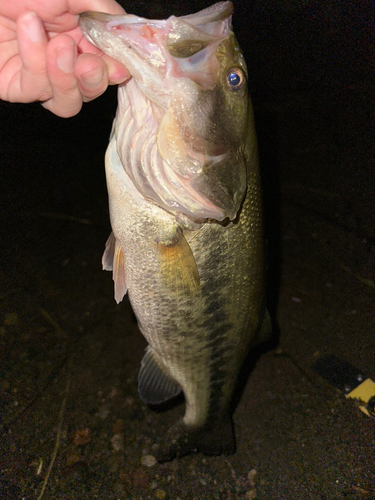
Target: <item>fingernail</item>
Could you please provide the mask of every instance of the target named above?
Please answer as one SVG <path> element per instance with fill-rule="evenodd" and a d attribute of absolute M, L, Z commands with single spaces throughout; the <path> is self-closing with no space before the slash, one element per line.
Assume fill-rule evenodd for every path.
<path fill-rule="evenodd" d="M 39 20 L 37 15 L 33 12 L 29 12 L 23 17 L 22 22 L 22 26 L 26 34 L 30 40 L 34 43 L 41 42 L 43 39 L 43 34 Z"/>
<path fill-rule="evenodd" d="M 104 77 L 104 73 L 103 68 L 96 68 L 94 69 L 89 71 L 81 75 L 81 78 L 85 86 L 89 88 L 96 88 L 102 81 Z"/>
<path fill-rule="evenodd" d="M 74 61 L 74 54 L 71 48 L 72 47 L 66 47 L 66 46 L 56 50 L 57 65 L 60 70 L 66 73 L 69 73 L 73 71 Z"/>

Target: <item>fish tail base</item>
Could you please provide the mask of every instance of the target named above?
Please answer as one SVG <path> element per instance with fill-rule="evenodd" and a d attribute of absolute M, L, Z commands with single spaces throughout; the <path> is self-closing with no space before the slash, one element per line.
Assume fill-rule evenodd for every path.
<path fill-rule="evenodd" d="M 233 454 L 236 448 L 234 431 L 232 422 L 229 416 L 224 419 L 198 429 L 190 428 L 184 424 L 182 420 L 176 423 L 168 432 L 165 440 L 159 449 L 156 457 L 159 462 L 167 462 L 191 453 L 202 453 L 209 456 L 228 455 Z"/>

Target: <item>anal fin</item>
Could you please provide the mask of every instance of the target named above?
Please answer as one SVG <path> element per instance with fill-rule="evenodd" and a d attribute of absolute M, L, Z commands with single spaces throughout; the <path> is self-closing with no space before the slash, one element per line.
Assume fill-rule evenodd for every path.
<path fill-rule="evenodd" d="M 256 335 L 253 342 L 253 346 L 269 341 L 272 337 L 273 332 L 272 329 L 272 320 L 270 315 L 268 309 L 266 309 L 261 323 L 256 333 Z"/>
<path fill-rule="evenodd" d="M 142 401 L 147 404 L 160 404 L 178 395 L 181 391 L 180 385 L 166 373 L 165 369 L 163 369 L 163 364 L 155 350 L 150 346 L 148 346 L 141 363 L 141 368 L 138 377 L 138 391 Z"/>

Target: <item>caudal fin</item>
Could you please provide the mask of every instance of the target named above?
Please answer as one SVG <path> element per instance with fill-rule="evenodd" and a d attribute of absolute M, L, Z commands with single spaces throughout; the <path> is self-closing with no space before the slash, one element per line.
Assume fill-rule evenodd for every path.
<path fill-rule="evenodd" d="M 156 456 L 159 462 L 166 462 L 186 455 L 192 453 L 196 453 L 200 452 L 206 455 L 216 456 L 224 454 L 226 455 L 233 454 L 236 448 L 234 431 L 232 422 L 228 415 L 226 418 L 200 429 L 190 429 L 184 424 L 182 420 L 178 422 L 168 431 L 164 442 L 158 451 Z"/>

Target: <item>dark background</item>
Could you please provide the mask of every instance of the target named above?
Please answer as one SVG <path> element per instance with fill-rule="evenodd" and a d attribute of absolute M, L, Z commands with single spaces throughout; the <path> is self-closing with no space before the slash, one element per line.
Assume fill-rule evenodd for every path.
<path fill-rule="evenodd" d="M 142 466 L 142 455 L 152 455 L 155 446 L 184 409 L 180 406 L 158 413 L 140 403 L 135 382 L 145 343 L 138 330 L 127 299 L 115 306 L 111 275 L 101 271 L 101 254 L 110 231 L 103 159 L 116 106 L 116 89 L 110 88 L 104 96 L 85 106 L 78 116 L 68 119 L 57 118 L 37 104 L 23 105 L 0 102 L 1 253 L 0 258 L 0 495 L 2 499 L 37 498 L 59 434 L 59 449 L 43 498 L 76 499 L 158 498 L 183 499 L 375 499 L 373 487 L 372 421 L 339 391 L 318 376 L 312 366 L 321 355 L 333 354 L 374 378 L 374 119 L 373 11 L 365 2 L 255 0 L 235 2 L 234 29 L 247 60 L 261 156 L 267 228 L 269 279 L 269 305 L 277 324 L 274 340 L 260 356 L 251 357 L 244 372 L 234 418 L 239 448 L 234 456 L 213 458 L 192 455 L 165 465 Z M 191 13 L 211 4 L 202 1 L 156 3 L 137 1 L 124 4 L 127 11 L 151 18 Z"/>

